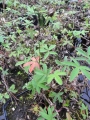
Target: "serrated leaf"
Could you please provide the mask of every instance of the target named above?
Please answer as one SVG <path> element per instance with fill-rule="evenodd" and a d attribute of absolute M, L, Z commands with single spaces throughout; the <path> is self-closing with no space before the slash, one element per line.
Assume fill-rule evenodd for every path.
<path fill-rule="evenodd" d="M 48 115 L 44 112 L 40 112 L 40 114 L 43 118 L 48 120 Z"/>
<path fill-rule="evenodd" d="M 54 49 L 56 45 L 50 45 L 49 50 L 50 50 Z"/>
<path fill-rule="evenodd" d="M 55 76 L 55 81 L 60 85 L 62 85 L 62 81 L 60 77 L 59 76 Z"/>
<path fill-rule="evenodd" d="M 48 110 L 49 117 L 50 116 L 52 116 L 52 111 L 49 105 Z"/>
<path fill-rule="evenodd" d="M 77 76 L 79 72 L 79 68 L 74 68 L 71 73 L 70 76 L 70 81 L 73 81 L 76 76 Z"/>
<path fill-rule="evenodd" d="M 47 84 L 51 83 L 52 79 L 53 80 L 54 77 L 51 73 L 48 77 L 47 83 L 49 83 Z"/>
<path fill-rule="evenodd" d="M 45 52 L 44 59 L 45 59 L 49 56 L 49 52 L 47 52 L 46 54 Z"/>

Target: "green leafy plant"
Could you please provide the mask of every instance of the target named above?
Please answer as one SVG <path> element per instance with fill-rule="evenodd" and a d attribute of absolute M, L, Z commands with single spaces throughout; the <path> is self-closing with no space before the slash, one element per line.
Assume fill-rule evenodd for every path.
<path fill-rule="evenodd" d="M 57 71 L 53 71 L 55 72 L 53 73 L 49 75 L 48 74 L 48 78 L 47 82 L 48 84 L 51 83 L 52 80 L 54 80 L 60 85 L 64 84 L 63 83 L 61 78 L 59 77 L 61 76 L 65 76 L 67 74 L 64 72 L 62 72 L 58 70 L 55 70 Z"/>
<path fill-rule="evenodd" d="M 77 50 L 78 57 L 76 57 L 76 60 L 81 61 L 86 61 L 89 65 L 90 63 L 90 45 L 87 49 L 87 52 L 84 51 L 80 48 L 75 49 Z M 81 57 L 81 55 L 82 55 L 82 56 Z M 79 56 L 80 56 L 80 57 L 79 58 Z"/>
<path fill-rule="evenodd" d="M 57 64 L 59 65 L 72 66 L 73 68 L 73 69 L 70 74 L 70 81 L 73 81 L 76 76 L 77 76 L 79 72 L 82 72 L 89 80 L 90 78 L 90 73 L 89 75 L 90 68 L 89 68 L 86 66 L 81 66 L 79 62 L 75 59 L 71 57 L 71 61 L 65 61 L 61 62 L 57 60 L 56 61 Z"/>
<path fill-rule="evenodd" d="M 84 106 L 84 103 L 82 103 L 80 108 L 81 112 L 81 116 L 82 115 L 84 120 L 86 120 L 86 119 L 88 116 L 88 108 L 85 104 Z"/>
<path fill-rule="evenodd" d="M 61 103 L 63 102 L 63 100 L 61 96 L 63 95 L 63 92 L 61 92 L 57 93 L 52 91 L 49 93 L 49 97 L 53 98 L 53 100 L 54 104 L 57 100 Z"/>
<path fill-rule="evenodd" d="M 84 37 L 86 33 L 87 33 L 89 32 L 84 30 L 80 31 L 75 30 L 71 31 L 65 31 L 69 34 L 68 35 L 76 37 L 78 37 L 78 38 L 82 36 L 80 35 L 84 35 Z"/>
<path fill-rule="evenodd" d="M 54 107 L 50 107 L 50 105 L 46 111 L 45 107 L 43 110 L 42 107 L 40 112 L 41 113 L 39 113 L 41 117 L 38 118 L 38 120 L 43 120 L 41 119 L 46 120 L 57 120 L 55 119 L 56 113 L 54 111 Z"/>
<path fill-rule="evenodd" d="M 9 96 L 7 92 L 5 93 L 0 93 L 0 101 L 1 103 L 5 103 L 7 101 L 5 100 L 9 98 Z"/>
<path fill-rule="evenodd" d="M 35 47 L 35 52 L 41 55 L 43 52 L 44 56 L 43 58 L 45 59 L 50 55 L 57 55 L 57 53 L 51 50 L 54 49 L 56 45 L 52 45 L 48 46 L 45 42 L 46 41 L 42 41 L 41 43 L 40 41 L 40 47 L 39 44 L 36 46 L 40 48 L 36 49 Z M 44 43 L 45 43 L 45 44 L 44 45 Z"/>
<path fill-rule="evenodd" d="M 51 68 L 48 69 L 47 67 L 46 64 L 43 64 L 43 69 L 37 69 L 35 70 L 35 73 L 33 77 L 32 81 L 29 82 L 27 83 L 24 88 L 26 87 L 27 89 L 31 89 L 32 88 L 32 91 L 37 91 L 39 94 L 42 88 L 43 90 L 48 90 L 49 89 L 49 86 L 47 84 L 48 75 L 50 74 L 51 71 Z M 32 86 L 32 87 L 31 86 Z M 30 88 L 31 87 L 31 88 Z"/>
<path fill-rule="evenodd" d="M 18 91 L 15 89 L 15 85 L 14 84 L 10 86 L 8 90 L 9 92 L 16 93 Z"/>
<path fill-rule="evenodd" d="M 66 0 L 45 0 L 31 1 L 25 0 L 27 1 L 10 0 L 1 0 L 1 2 L 5 1 L 7 7 L 4 12 L 0 14 L 1 17 L 4 17 L 4 21 L 0 21 L 0 42 L 1 44 L 0 49 L 0 53 L 1 63 L 0 72 L 5 78 L 9 76 L 8 73 L 12 70 L 7 71 L 7 69 L 3 71 L 3 68 L 9 68 L 12 63 L 6 63 L 14 57 L 16 63 L 15 67 L 20 66 L 20 69 L 24 70 L 27 74 L 25 75 L 30 75 L 30 80 L 24 85 L 23 89 L 25 88 L 31 91 L 33 96 L 37 95 L 41 98 L 41 94 L 45 95 L 47 102 L 50 100 L 52 104 L 56 105 L 58 100 L 61 104 L 62 102 L 62 107 L 71 108 L 70 104 L 71 100 L 66 95 L 69 91 L 69 97 L 73 101 L 79 97 L 77 87 L 76 85 L 75 88 L 76 91 L 72 90 L 73 83 L 68 82 L 68 79 L 65 79 L 65 77 L 70 78 L 70 81 L 73 81 L 77 77 L 79 72 L 85 75 L 90 80 L 90 67 L 89 69 L 90 61 L 90 48 L 89 46 L 86 52 L 80 48 L 74 48 L 77 52 L 74 57 L 66 57 L 63 61 L 62 54 L 64 57 L 63 51 L 73 46 L 73 38 L 84 38 L 88 40 L 90 24 L 89 23 L 89 18 L 87 14 L 89 14 L 90 3 L 89 2 L 90 0 L 86 1 L 81 1 L 81 4 L 77 2 L 73 2 Z M 46 108 L 40 110 L 40 116 L 37 120 L 56 120 L 56 115 L 55 111 L 56 108 L 50 106 Z M 9 87 L 7 91 L 0 93 L 0 102 L 2 102 L 9 98 L 9 94 L 15 94 L 17 91 L 14 84 Z M 80 117 L 82 116 L 85 120 L 88 115 L 88 108 L 86 112 L 86 108 L 81 102 L 77 108 L 79 108 L 79 114 L 81 111 Z M 72 113 L 76 111 L 70 111 L 72 110 L 66 112 L 66 119 L 69 120 L 73 119 L 72 116 L 77 115 Z M 38 111 L 39 106 L 34 106 L 33 111 Z M 20 70 L 18 73 L 18 75 L 24 76 L 23 72 Z M 83 60 L 87 65 L 81 65 Z M 64 92 L 67 98 L 63 100 L 64 96 Z M 33 56 L 40 56 L 40 60 L 36 57 Z M 2 51 L 5 51 L 5 54 L 3 56 Z M 20 56 L 24 56 L 21 61 Z M 77 10 L 80 6 L 80 12 Z M 0 86 L 3 85 L 1 80 Z M 62 92 L 63 88 L 66 91 Z M 80 19 L 83 22 L 79 22 Z M 52 65 L 52 68 L 48 67 Z M 58 38 L 61 34 L 60 39 Z M 83 16 L 85 12 L 85 17 Z M 9 60 L 6 62 L 7 58 Z M 55 65 L 55 60 L 57 61 Z M 67 7 L 67 3 L 69 4 Z M 56 60 L 57 58 L 60 60 Z M 44 97 L 43 98 L 45 101 Z"/>

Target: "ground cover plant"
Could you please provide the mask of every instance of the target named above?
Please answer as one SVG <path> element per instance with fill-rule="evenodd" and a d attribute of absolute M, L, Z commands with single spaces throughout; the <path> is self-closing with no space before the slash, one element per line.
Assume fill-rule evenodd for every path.
<path fill-rule="evenodd" d="M 7 0 L 0 0 L 0 108 L 2 112 L 0 112 L 1 117 L 0 119 L 6 119 L 3 117 L 8 117 L 8 119 L 13 120 L 67 120 L 90 120 L 90 109 L 89 105 L 90 101 L 89 91 L 90 85 L 89 81 L 90 79 L 90 0 L 43 0 Z M 7 114 L 3 115 L 7 112 Z"/>

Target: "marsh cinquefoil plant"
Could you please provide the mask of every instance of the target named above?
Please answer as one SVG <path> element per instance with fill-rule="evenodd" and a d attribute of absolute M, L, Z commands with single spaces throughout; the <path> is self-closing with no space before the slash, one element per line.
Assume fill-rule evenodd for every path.
<path fill-rule="evenodd" d="M 39 114 L 40 114 L 40 118 L 39 116 L 38 120 L 56 120 L 55 117 L 56 117 L 56 113 L 54 111 L 54 107 L 52 106 L 51 108 L 50 105 L 46 111 L 45 107 L 43 110 L 41 107 L 41 110 Z"/>
<path fill-rule="evenodd" d="M 54 71 L 54 73 L 51 73 L 52 68 L 51 70 L 51 68 L 48 69 L 46 64 L 41 65 L 43 66 L 43 69 L 37 69 L 33 72 L 35 72 L 33 77 L 32 81 L 29 82 L 25 84 L 24 89 L 26 86 L 27 89 L 32 90 L 32 93 L 34 90 L 34 94 L 36 92 L 40 93 L 41 89 L 46 90 L 50 89 L 49 88 L 49 84 L 54 80 L 60 85 L 64 84 L 63 83 L 63 82 L 60 76 L 64 76 L 67 74 L 64 72 L 62 72 L 58 70 Z"/>
<path fill-rule="evenodd" d="M 84 57 L 79 56 L 81 57 L 72 58 L 71 56 L 70 61 L 66 60 L 65 60 L 62 62 L 61 62 L 58 60 L 56 60 L 56 63 L 59 65 L 63 66 L 67 66 L 72 67 L 72 70 L 70 74 L 70 81 L 73 81 L 76 76 L 78 76 L 78 73 L 81 72 L 89 79 L 90 79 L 90 75 L 89 71 L 90 73 L 90 68 L 87 66 L 79 65 L 81 64 L 77 61 L 82 61 L 83 60 L 87 62 L 89 65 L 90 63 L 90 47 L 88 47 L 87 52 L 86 52 L 79 48 L 77 50 L 79 55 L 82 55 Z"/>
<path fill-rule="evenodd" d="M 54 51 L 52 50 L 55 49 L 56 45 L 49 45 L 45 43 L 45 40 L 42 40 L 42 42 L 38 42 L 40 43 L 36 44 L 36 47 L 34 48 L 35 54 L 36 52 L 39 56 L 40 55 L 44 54 L 44 57 L 42 58 L 46 59 L 49 55 L 56 55 L 58 54 Z"/>

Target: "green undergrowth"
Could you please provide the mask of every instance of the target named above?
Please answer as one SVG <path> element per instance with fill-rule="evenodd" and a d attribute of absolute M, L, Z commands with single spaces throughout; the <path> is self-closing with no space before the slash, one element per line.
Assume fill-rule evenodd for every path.
<path fill-rule="evenodd" d="M 80 119 L 86 120 L 88 117 L 88 109 L 87 107 L 80 98 L 80 93 L 78 92 L 78 88 L 77 79 L 79 74 L 85 75 L 86 81 L 90 79 L 90 48 L 89 44 L 90 36 L 90 30 L 89 15 L 88 11 L 90 11 L 90 0 L 84 1 L 84 0 L 77 2 L 72 2 L 62 0 L 56 1 L 58 0 L 51 0 L 53 1 L 47 0 L 31 1 L 27 0 L 27 2 L 23 1 L 22 2 L 15 0 L 6 0 L 6 3 L 2 3 L 8 6 L 0 14 L 1 19 L 0 22 L 0 43 L 1 51 L 7 52 L 4 56 L 1 52 L 0 57 L 2 62 L 7 56 L 9 60 L 14 59 L 12 60 L 16 63 L 12 65 L 16 68 L 17 66 L 24 71 L 26 76 L 26 74 L 31 76 L 28 81 L 23 84 L 22 89 L 27 89 L 31 91 L 31 96 L 37 96 L 43 100 L 44 98 L 45 103 L 44 108 L 39 108 L 38 120 L 60 120 L 58 119 L 67 120 L 77 120 L 75 119 L 82 120 Z M 0 93 L 0 102 L 5 102 L 5 100 L 9 98 L 11 94 L 17 93 L 18 89 L 15 88 L 15 84 L 11 84 L 13 85 L 7 87 L 5 92 Z M 0 67 L 0 72 L 3 77 L 1 77 L 2 81 L 6 79 L 8 73 L 7 69 L 13 69 L 9 66 L 13 63 L 10 62 L 9 65 L 7 63 L 7 68 L 5 68 L 2 63 Z M 66 110 L 64 119 L 60 113 L 63 108 Z M 81 39 L 87 40 L 87 43 L 82 43 L 83 40 Z M 81 42 L 79 41 L 74 43 L 74 40 L 77 40 L 82 40 Z M 72 105 L 73 102 L 75 102 L 74 106 L 76 109 Z M 59 109 L 56 107 L 61 104 Z M 1 0 L 0 3 L 5 1 Z M 18 75 L 21 72 L 19 71 Z M 72 51 L 70 50 L 75 49 Z M 83 60 L 83 65 L 82 63 Z"/>

